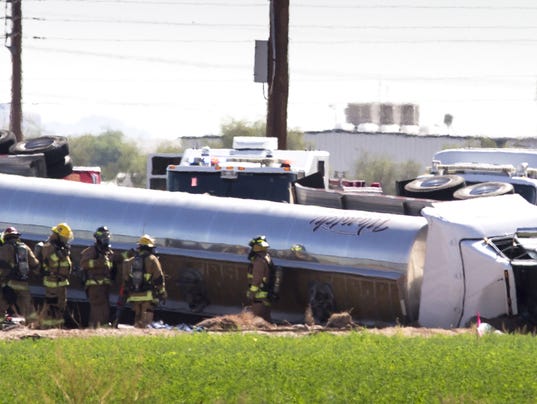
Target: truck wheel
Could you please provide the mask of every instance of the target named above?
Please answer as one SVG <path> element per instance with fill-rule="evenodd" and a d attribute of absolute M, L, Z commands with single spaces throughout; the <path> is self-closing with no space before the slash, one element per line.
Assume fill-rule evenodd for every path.
<path fill-rule="evenodd" d="M 67 138 L 60 136 L 44 136 L 19 142 L 10 147 L 10 154 L 27 154 L 44 153 L 47 166 L 64 161 L 64 157 L 68 155 L 69 153 Z"/>
<path fill-rule="evenodd" d="M 63 160 L 59 162 L 52 164 L 47 167 L 47 174 L 48 178 L 54 178 L 59 179 L 63 178 L 67 176 L 73 172 L 73 164 L 70 156 L 65 156 Z"/>
<path fill-rule="evenodd" d="M 493 196 L 497 196 L 506 194 L 510 194 L 514 193 L 514 189 L 512 185 L 513 184 L 501 182 L 485 182 L 464 187 L 454 192 L 454 198 L 459 200 L 463 200 L 481 197 Z"/>
<path fill-rule="evenodd" d="M 455 175 L 443 175 L 441 176 L 434 176 L 418 178 L 408 183 L 404 186 L 405 196 L 441 200 L 453 200 L 453 192 L 465 186 L 465 181 L 463 177 Z"/>
<path fill-rule="evenodd" d="M 0 154 L 8 154 L 9 152 L 10 147 L 14 145 L 16 142 L 16 138 L 15 134 L 11 131 L 7 130 L 0 130 Z"/>

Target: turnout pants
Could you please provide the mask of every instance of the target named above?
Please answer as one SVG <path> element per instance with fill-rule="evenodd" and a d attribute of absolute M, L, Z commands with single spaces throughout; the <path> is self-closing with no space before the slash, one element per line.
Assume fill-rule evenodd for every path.
<path fill-rule="evenodd" d="M 45 288 L 45 301 L 41 313 L 44 328 L 51 328 L 62 327 L 64 323 L 64 316 L 67 305 L 66 292 L 66 286 L 61 286 L 52 288 L 48 287 Z"/>
<path fill-rule="evenodd" d="M 254 300 L 251 305 L 251 309 L 253 314 L 256 316 L 263 318 L 265 321 L 270 322 L 272 321 L 271 316 L 271 305 L 269 300 L 267 299 L 264 299 L 260 300 Z"/>
<path fill-rule="evenodd" d="M 89 327 L 97 327 L 108 324 L 110 319 L 109 292 L 109 285 L 92 285 L 87 287 L 87 294 L 90 306 Z"/>
<path fill-rule="evenodd" d="M 138 328 L 145 328 L 153 322 L 154 312 L 154 308 L 155 306 L 152 300 L 150 301 L 133 301 L 131 302 L 134 313 L 134 326 Z"/>

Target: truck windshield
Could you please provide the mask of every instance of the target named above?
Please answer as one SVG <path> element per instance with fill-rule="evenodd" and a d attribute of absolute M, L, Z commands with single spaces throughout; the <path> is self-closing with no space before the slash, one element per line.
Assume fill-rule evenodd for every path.
<path fill-rule="evenodd" d="M 278 202 L 292 202 L 291 183 L 297 179 L 297 174 L 288 172 L 284 173 L 245 173 L 237 172 L 236 178 L 222 178 L 221 172 L 186 172 L 168 171 L 167 176 L 167 187 L 168 191 L 177 192 L 185 192 L 197 194 L 202 194 L 206 193 L 214 196 L 244 198 L 251 199 L 266 200 Z"/>

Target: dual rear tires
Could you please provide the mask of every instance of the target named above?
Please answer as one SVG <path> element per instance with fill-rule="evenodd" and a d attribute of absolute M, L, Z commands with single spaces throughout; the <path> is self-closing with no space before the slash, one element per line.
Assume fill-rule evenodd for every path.
<path fill-rule="evenodd" d="M 28 155 L 43 154 L 46 167 L 46 176 L 50 178 L 64 178 L 73 172 L 73 164 L 70 156 L 67 138 L 60 136 L 43 136 L 36 138 L 30 139 L 12 144 L 9 149 L 9 153 L 15 155 Z"/>
<path fill-rule="evenodd" d="M 514 189 L 512 184 L 503 182 L 485 182 L 464 187 L 454 192 L 453 197 L 458 200 L 474 199 L 475 198 L 491 196 L 496 196 L 514 193 Z"/>
<path fill-rule="evenodd" d="M 463 177 L 455 175 L 444 175 L 440 176 L 436 176 L 417 178 L 408 183 L 404 186 L 405 196 L 446 201 L 453 199 L 453 193 L 457 190 L 464 187 L 466 185 Z"/>
<path fill-rule="evenodd" d="M 463 200 L 481 197 L 496 196 L 515 193 L 512 184 L 501 182 L 485 182 L 467 186 L 463 177 L 456 175 L 441 175 L 428 177 L 418 178 L 408 183 L 404 186 L 405 196 L 445 201 L 450 200 Z"/>

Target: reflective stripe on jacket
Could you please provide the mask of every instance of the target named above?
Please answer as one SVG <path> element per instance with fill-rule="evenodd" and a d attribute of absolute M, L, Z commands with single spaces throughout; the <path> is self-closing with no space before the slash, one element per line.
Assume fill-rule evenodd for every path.
<path fill-rule="evenodd" d="M 110 249 L 103 252 L 99 251 L 95 245 L 85 248 L 81 253 L 80 266 L 83 271 L 86 278 L 85 285 L 86 287 L 93 286 L 107 285 L 111 284 L 110 275 L 113 264 L 111 258 L 114 252 Z"/>
<path fill-rule="evenodd" d="M 69 286 L 69 277 L 71 273 L 72 265 L 71 259 L 68 255 L 60 258 L 56 251 L 56 247 L 48 240 L 43 246 L 42 252 L 43 256 L 43 269 L 45 273 L 43 280 L 43 286 L 51 288 Z"/>
<path fill-rule="evenodd" d="M 138 293 L 131 293 L 127 299 L 127 302 L 148 301 L 153 301 L 153 294 L 151 290 L 146 291 Z"/>

